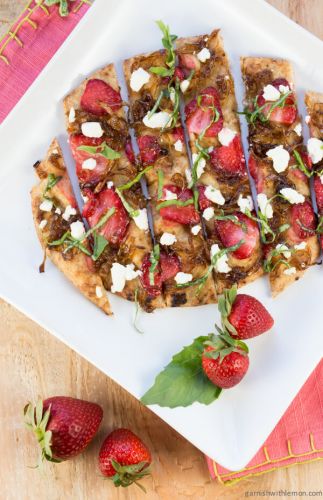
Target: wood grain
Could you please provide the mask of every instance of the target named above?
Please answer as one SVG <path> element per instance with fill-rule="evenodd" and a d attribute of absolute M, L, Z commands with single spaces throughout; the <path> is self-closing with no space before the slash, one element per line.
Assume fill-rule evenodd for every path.
<path fill-rule="evenodd" d="M 321 488 L 322 462 L 313 463 L 280 470 L 239 483 L 232 487 L 224 487 L 210 480 L 203 455 L 162 421 L 141 405 L 120 387 L 75 353 L 5 302 L 0 301 L 0 352 L 1 366 L 0 389 L 1 441 L 0 466 L 0 498 L 6 500 L 50 499 L 81 500 L 121 499 L 132 500 L 144 498 L 142 492 L 134 486 L 127 491 L 114 488 L 112 484 L 100 478 L 97 466 L 97 454 L 104 435 L 117 426 L 129 426 L 141 436 L 153 452 L 154 462 L 152 478 L 144 480 L 148 499 L 228 499 L 232 500 L 244 498 L 246 491 L 279 490 L 313 490 Z M 104 409 L 105 417 L 99 433 L 85 454 L 71 461 L 57 465 L 48 465 L 42 474 L 31 468 L 36 462 L 36 446 L 33 438 L 24 428 L 21 416 L 23 406 L 27 400 L 36 400 L 38 396 L 49 396 L 59 394 L 71 395 L 98 402 Z M 317 35 L 323 38 L 323 27 L 321 21 L 323 14 L 323 0 L 270 0 L 270 3 Z M 25 0 L 0 0 L 0 19 L 13 20 L 25 4 Z M 2 22 L 0 35 L 7 27 Z"/>

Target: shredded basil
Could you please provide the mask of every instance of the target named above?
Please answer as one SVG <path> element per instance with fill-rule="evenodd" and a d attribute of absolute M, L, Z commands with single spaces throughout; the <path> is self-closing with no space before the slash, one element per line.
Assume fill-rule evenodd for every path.
<path fill-rule="evenodd" d="M 127 201 L 119 189 L 120 188 L 116 188 L 116 192 L 120 198 L 124 207 L 131 217 L 133 218 L 138 216 L 140 212 L 139 213 L 139 209 L 134 209 Z"/>
<path fill-rule="evenodd" d="M 46 194 L 62 179 L 62 176 L 55 176 L 55 174 L 51 173 L 48 176 L 47 180 L 47 184 L 43 193 L 43 198 L 46 198 Z"/>
<path fill-rule="evenodd" d="M 127 183 L 122 185 L 117 188 L 120 191 L 127 190 L 131 188 L 134 184 L 138 183 L 145 174 L 153 168 L 153 166 L 148 166 L 143 170 L 133 179 Z"/>
<path fill-rule="evenodd" d="M 286 93 L 280 96 L 280 98 L 272 103 L 267 114 L 265 116 L 262 112 L 269 104 L 267 101 L 264 105 L 260 106 L 257 105 L 258 96 L 256 96 L 253 102 L 253 111 L 251 111 L 246 107 L 243 112 L 237 112 L 238 114 L 242 114 L 246 116 L 247 122 L 253 125 L 257 118 L 262 122 L 267 122 L 269 119 L 274 109 L 278 107 L 283 107 L 288 96 L 292 95 L 292 89 Z"/>
<path fill-rule="evenodd" d="M 158 211 L 163 208 L 169 206 L 173 206 L 173 205 L 177 206 L 184 207 L 194 204 L 194 202 L 193 198 L 191 198 L 189 199 L 184 201 L 176 199 L 166 200 L 158 204 L 156 208 L 157 208 Z"/>
<path fill-rule="evenodd" d="M 158 200 L 162 198 L 163 194 L 163 187 L 164 177 L 164 173 L 160 168 L 157 173 L 158 175 Z"/>
<path fill-rule="evenodd" d="M 150 256 L 150 260 L 151 264 L 149 270 L 149 281 L 152 286 L 156 283 L 155 282 L 154 276 L 159 262 L 160 256 L 160 248 L 159 244 L 155 244 L 152 252 Z"/>
<path fill-rule="evenodd" d="M 98 154 L 105 157 L 106 159 L 111 160 L 119 159 L 122 155 L 120 153 L 114 150 L 105 143 L 107 142 L 104 142 L 98 146 L 79 146 L 77 149 L 81 151 L 84 151 L 90 154 Z"/>

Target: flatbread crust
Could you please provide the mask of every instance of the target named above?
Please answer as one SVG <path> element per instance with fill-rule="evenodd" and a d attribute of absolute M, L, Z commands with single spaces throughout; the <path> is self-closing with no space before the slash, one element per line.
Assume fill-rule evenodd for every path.
<path fill-rule="evenodd" d="M 201 230 L 198 235 L 193 235 L 190 226 L 166 221 L 161 216 L 157 209 L 158 201 L 158 170 L 163 172 L 163 185 L 174 184 L 183 188 L 187 188 L 187 180 L 185 172 L 189 167 L 189 161 L 184 141 L 181 151 L 175 151 L 174 144 L 178 138 L 173 136 L 172 131 L 166 128 L 162 133 L 160 129 L 146 127 L 135 109 L 139 103 L 146 100 L 150 102 L 146 111 L 151 110 L 165 84 L 158 75 L 151 74 L 149 82 L 136 93 L 130 86 L 131 73 L 140 67 L 148 71 L 151 66 L 165 66 L 165 51 L 161 50 L 145 54 L 139 55 L 124 61 L 124 72 L 128 90 L 133 124 L 137 138 L 144 135 L 154 136 L 163 150 L 163 154 L 154 163 L 154 168 L 147 173 L 146 177 L 152 210 L 155 237 L 158 244 L 163 233 L 167 232 L 176 236 L 176 242 L 172 245 L 166 247 L 160 244 L 161 248 L 167 252 L 174 252 L 181 260 L 181 272 L 192 274 L 194 280 L 205 275 L 209 266 L 209 250 Z M 216 302 L 217 298 L 214 284 L 211 274 L 199 292 L 196 285 L 183 288 L 178 288 L 174 279 L 167 280 L 164 284 L 164 294 L 166 305 L 170 307 L 185 306 L 194 306 Z M 163 98 L 163 110 L 172 113 L 173 109 L 172 100 Z M 180 121 L 177 126 L 181 126 Z"/>
<path fill-rule="evenodd" d="M 240 124 L 236 113 L 237 109 L 233 78 L 231 73 L 229 60 L 224 48 L 223 41 L 220 30 L 216 29 L 210 33 L 197 36 L 177 39 L 176 46 L 179 57 L 189 55 L 196 56 L 203 48 L 207 48 L 212 56 L 204 62 L 195 61 L 200 67 L 194 73 L 189 86 L 183 95 L 186 104 L 196 97 L 200 91 L 208 87 L 215 87 L 218 92 L 223 116 L 223 126 L 228 128 L 240 136 Z M 224 290 L 236 284 L 240 287 L 255 280 L 263 274 L 262 263 L 262 248 L 259 240 L 254 251 L 250 257 L 245 259 L 237 259 L 232 254 L 228 254 L 228 264 L 233 270 L 229 273 L 214 273 L 217 294 L 222 294 Z M 239 196 L 251 196 L 251 191 L 248 176 L 243 179 L 221 179 L 207 159 L 204 173 L 198 178 L 198 185 L 211 186 L 221 191 L 225 198 L 231 200 L 229 205 L 218 206 L 214 205 L 215 213 L 219 215 L 224 211 L 226 215 L 230 214 L 235 211 L 240 211 L 237 201 Z M 215 238 L 214 229 L 214 219 L 204 222 L 206 227 L 209 246 L 216 243 L 223 246 L 219 240 Z M 205 138 L 202 143 L 207 147 L 216 147 L 221 145 L 217 137 Z M 190 147 L 193 154 L 198 152 L 196 145 L 197 134 L 189 133 Z"/>
<path fill-rule="evenodd" d="M 68 259 L 64 258 L 63 253 L 59 250 L 50 249 L 46 244 L 46 238 L 49 236 L 46 227 L 42 230 L 39 226 L 42 220 L 47 220 L 47 226 L 50 219 L 55 214 L 52 212 L 40 212 L 39 207 L 43 200 L 43 194 L 47 184 L 47 177 L 51 173 L 57 176 L 61 175 L 65 176 L 67 173 L 65 168 L 61 150 L 58 143 L 55 139 L 51 144 L 45 158 L 42 162 L 36 164 L 35 169 L 36 173 L 40 180 L 38 184 L 32 188 L 31 194 L 32 212 L 37 235 L 42 247 L 52 262 L 84 296 L 109 315 L 113 314 L 100 276 L 95 273 L 90 271 L 87 264 L 85 254 L 75 248 Z M 70 200 L 59 188 L 59 182 L 51 191 L 51 196 L 60 207 L 62 211 L 70 204 Z M 97 297 L 97 286 L 102 292 L 102 297 Z"/>
<path fill-rule="evenodd" d="M 276 179 L 287 179 L 287 183 L 303 195 L 307 201 L 311 202 L 309 184 L 306 180 L 295 178 L 289 166 L 285 173 L 279 174 L 273 170 L 271 160 L 266 159 L 265 151 L 280 144 L 291 152 L 298 147 L 304 147 L 301 134 L 296 134 L 294 127 L 302 122 L 299 114 L 292 125 L 275 130 L 275 142 L 272 138 L 272 146 L 270 142 L 270 131 L 263 141 L 261 136 L 257 136 L 257 123 L 253 129 L 249 128 L 249 139 L 250 153 L 257 159 L 258 169 L 260 169 L 265 180 L 265 187 L 260 191 L 265 193 L 268 199 L 277 194 L 274 183 L 267 179 L 274 175 Z M 250 105 L 258 94 L 262 91 L 263 87 L 278 78 L 286 79 L 294 91 L 294 79 L 292 66 L 289 61 L 271 58 L 251 57 L 241 57 L 241 69 L 246 88 L 246 105 Z M 289 259 L 284 258 L 292 267 L 296 267 L 296 273 L 289 275 L 285 274 L 286 266 L 280 262 L 273 271 L 269 273 L 269 278 L 272 295 L 276 296 L 292 283 L 300 279 L 308 267 L 315 264 L 319 255 L 319 247 L 316 234 L 306 239 L 306 248 L 294 252 Z M 292 247 L 293 243 L 288 240 L 288 233 L 284 232 L 281 236 L 285 238 L 283 242 Z"/>

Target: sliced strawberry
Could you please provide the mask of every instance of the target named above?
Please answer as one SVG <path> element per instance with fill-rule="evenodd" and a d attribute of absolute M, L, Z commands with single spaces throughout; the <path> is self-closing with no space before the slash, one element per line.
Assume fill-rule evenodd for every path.
<path fill-rule="evenodd" d="M 223 245 L 227 248 L 236 245 L 242 240 L 245 242 L 236 250 L 231 254 L 238 259 L 244 259 L 250 257 L 254 250 L 259 240 L 259 230 L 256 223 L 245 215 L 240 212 L 233 213 L 240 221 L 241 225 L 236 224 L 229 220 L 215 220 L 215 228 Z"/>
<path fill-rule="evenodd" d="M 174 141 L 174 143 L 178 140 L 180 140 L 183 144 L 184 142 L 184 131 L 183 127 L 179 126 L 172 130 L 172 137 Z"/>
<path fill-rule="evenodd" d="M 257 192 L 259 193 L 263 192 L 264 186 L 264 180 L 265 182 L 263 170 L 259 167 L 258 162 L 255 156 L 251 153 L 249 157 L 248 167 L 249 167 L 250 174 L 252 177 L 256 185 Z"/>
<path fill-rule="evenodd" d="M 91 228 L 94 227 L 107 212 L 110 208 L 115 207 L 115 212 L 98 231 L 102 235 L 112 244 L 119 244 L 125 236 L 129 222 L 129 217 L 119 197 L 113 189 L 106 189 L 97 194 L 93 194 L 89 189 L 85 194 L 89 197 L 89 199 L 83 208 L 83 215 L 87 220 Z"/>
<path fill-rule="evenodd" d="M 161 251 L 159 262 L 156 270 L 154 273 L 154 283 L 152 286 L 150 283 L 150 269 L 151 265 L 150 254 L 148 254 L 144 257 L 141 269 L 142 273 L 140 279 L 143 286 L 146 291 L 149 295 L 154 297 L 160 295 L 162 291 L 162 284 L 167 280 L 172 278 L 180 271 L 181 267 L 179 257 L 175 254 L 167 254 Z"/>
<path fill-rule="evenodd" d="M 179 63 L 179 67 L 183 69 L 183 68 L 191 71 L 191 70 L 198 71 L 200 68 L 201 64 L 196 55 L 188 53 L 178 54 Z"/>
<path fill-rule="evenodd" d="M 65 173 L 63 177 L 61 179 L 57 184 L 57 186 L 72 207 L 76 208 L 77 205 L 76 200 L 74 195 L 69 177 L 67 173 Z"/>
<path fill-rule="evenodd" d="M 237 134 L 228 146 L 221 146 L 213 149 L 213 150 L 210 154 L 211 162 L 212 166 L 218 171 L 226 176 L 245 176 L 247 175 L 244 155 L 241 142 L 240 136 Z"/>
<path fill-rule="evenodd" d="M 81 134 L 76 134 L 71 136 L 69 140 L 72 151 L 72 153 L 76 163 L 76 171 L 78 178 L 82 184 L 93 185 L 97 183 L 105 176 L 108 164 L 106 159 L 101 155 L 88 153 L 77 148 L 84 146 L 96 147 L 101 145 L 104 140 L 103 138 L 89 138 Z M 96 161 L 96 165 L 93 170 L 85 169 L 82 166 L 83 162 L 90 158 L 94 158 Z"/>
<path fill-rule="evenodd" d="M 186 124 L 189 132 L 197 135 L 205 132 L 205 137 L 215 137 L 223 127 L 223 117 L 218 92 L 214 87 L 207 87 L 199 93 L 200 101 L 196 98 L 186 105 L 185 109 L 186 119 Z M 211 123 L 214 118 L 214 108 L 219 112 L 219 119 L 215 122 L 211 124 Z"/>
<path fill-rule="evenodd" d="M 317 174 L 314 179 L 314 188 L 318 209 L 321 213 L 323 210 L 323 184 L 319 176 Z"/>
<path fill-rule="evenodd" d="M 177 67 L 176 67 L 174 72 L 174 76 L 180 80 L 181 81 L 183 81 L 185 78 L 185 74 L 184 69 Z"/>
<path fill-rule="evenodd" d="M 196 224 L 200 222 L 200 217 L 193 204 L 185 206 L 178 206 L 174 204 L 160 209 L 160 214 L 164 219 L 181 224 Z M 177 199 L 181 201 L 186 201 L 191 198 L 193 198 L 193 194 L 191 190 L 187 188 L 182 190 L 182 189 L 174 185 L 166 185 L 163 189 L 164 196 L 166 196 L 166 190 L 174 193 L 177 195 Z"/>
<path fill-rule="evenodd" d="M 269 121 L 288 125 L 293 123 L 297 117 L 297 111 L 294 94 L 290 94 L 284 102 L 284 106 L 274 108 L 269 117 Z M 268 102 L 268 104 L 263 108 L 262 112 L 266 117 L 270 110 L 273 103 L 271 101 L 266 101 L 263 96 L 263 90 L 258 97 L 257 102 L 258 106 L 263 106 Z M 290 90 L 290 85 L 286 79 L 282 78 L 279 78 L 270 83 L 278 90 L 280 85 L 288 86 Z"/>
<path fill-rule="evenodd" d="M 102 116 L 106 114 L 108 110 L 116 111 L 120 109 L 122 104 L 120 93 L 112 88 L 112 87 L 102 80 L 98 79 L 92 79 L 87 82 L 86 87 L 82 96 L 80 104 L 82 109 L 94 115 Z"/>
<path fill-rule="evenodd" d="M 316 226 L 316 217 L 310 202 L 306 200 L 304 203 L 292 205 L 290 209 L 290 222 L 291 226 L 288 231 L 288 236 L 293 242 L 298 243 L 312 236 L 313 236 Z"/>
<path fill-rule="evenodd" d="M 206 186 L 200 186 L 202 185 L 198 186 L 199 196 L 199 207 L 201 211 L 204 211 L 206 208 L 211 207 L 212 207 L 212 202 L 205 196 L 205 192 Z"/>
<path fill-rule="evenodd" d="M 140 152 L 140 158 L 143 165 L 150 165 L 155 163 L 161 152 L 161 147 L 159 144 L 157 137 L 149 135 L 144 135 L 139 137 L 138 137 L 137 141 Z"/>
<path fill-rule="evenodd" d="M 135 165 L 136 162 L 134 152 L 132 146 L 130 138 L 126 143 L 125 148 L 125 152 L 128 159 L 131 164 Z"/>

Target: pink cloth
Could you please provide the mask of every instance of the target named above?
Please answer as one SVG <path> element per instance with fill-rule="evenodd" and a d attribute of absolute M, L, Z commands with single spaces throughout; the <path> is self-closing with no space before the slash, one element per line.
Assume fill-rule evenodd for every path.
<path fill-rule="evenodd" d="M 231 483 L 250 476 L 259 475 L 277 468 L 315 460 L 323 459 L 323 359 L 306 382 L 262 447 L 244 469 L 240 471 L 229 471 L 207 457 L 207 460 L 211 476 L 223 483 Z"/>
<path fill-rule="evenodd" d="M 29 87 L 88 9 L 87 0 L 78 0 L 70 3 L 72 13 L 66 18 L 61 18 L 58 13 L 57 6 L 44 9 L 44 2 L 37 3 L 33 0 L 29 4 L 18 20 L 11 28 L 11 33 L 16 34 L 18 38 L 13 40 L 12 35 L 6 35 L 0 42 L 0 122 L 3 120 Z M 266 472 L 275 468 L 316 459 L 323 458 L 323 362 L 321 362 L 290 406 L 263 446 L 244 470 L 234 472 L 228 471 L 208 458 L 208 463 L 211 475 L 223 482 L 232 482 L 248 476 Z M 76 13 L 72 11 L 79 7 Z"/>
<path fill-rule="evenodd" d="M 89 5 L 80 0 L 70 2 L 71 14 L 67 17 L 63 18 L 59 16 L 57 6 L 49 7 L 44 7 L 43 3 L 39 5 L 33 0 L 11 28 L 11 33 L 15 33 L 18 25 L 17 40 L 7 34 L 0 42 L 0 123 L 19 100 L 55 53 L 88 9 Z M 22 21 L 28 16 L 29 20 Z"/>

